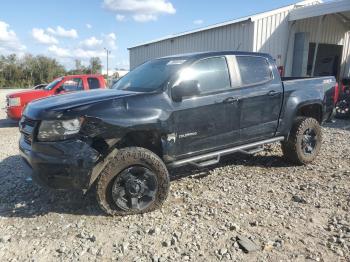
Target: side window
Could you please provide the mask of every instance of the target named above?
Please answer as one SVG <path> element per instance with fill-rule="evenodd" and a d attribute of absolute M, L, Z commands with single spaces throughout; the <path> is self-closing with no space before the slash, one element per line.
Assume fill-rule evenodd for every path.
<path fill-rule="evenodd" d="M 100 83 L 98 79 L 96 78 L 88 78 L 89 89 L 99 89 L 100 87 Z"/>
<path fill-rule="evenodd" d="M 266 82 L 272 79 L 272 72 L 268 63 L 266 59 L 262 57 L 246 56 L 238 56 L 236 57 L 241 77 L 242 83 L 244 86 L 248 85 L 252 85 Z"/>
<path fill-rule="evenodd" d="M 61 86 L 64 91 L 69 91 L 67 92 L 74 91 L 79 91 L 84 89 L 83 86 L 83 82 L 81 78 L 71 78 L 73 79 L 66 80 Z"/>
<path fill-rule="evenodd" d="M 196 80 L 199 82 L 201 94 L 209 93 L 226 89 L 231 87 L 230 84 L 230 80 L 228 68 L 227 63 L 225 57 L 212 57 L 214 58 L 209 58 L 198 61 L 189 68 L 184 70 L 188 71 L 187 72 L 186 80 Z"/>

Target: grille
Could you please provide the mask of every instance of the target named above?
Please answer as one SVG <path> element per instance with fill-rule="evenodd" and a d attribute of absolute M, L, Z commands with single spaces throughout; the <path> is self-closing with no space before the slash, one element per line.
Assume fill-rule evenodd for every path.
<path fill-rule="evenodd" d="M 33 136 L 35 128 L 38 122 L 34 120 L 24 117 L 23 116 L 19 124 L 20 128 L 20 132 L 22 133 L 24 141 L 28 144 L 31 145 L 33 140 Z"/>
<path fill-rule="evenodd" d="M 24 117 L 24 121 L 23 122 L 26 126 L 35 127 L 36 121 L 28 118 Z"/>
<path fill-rule="evenodd" d="M 32 139 L 31 135 L 27 134 L 24 134 L 23 132 L 23 137 L 25 142 L 30 145 L 32 144 Z"/>

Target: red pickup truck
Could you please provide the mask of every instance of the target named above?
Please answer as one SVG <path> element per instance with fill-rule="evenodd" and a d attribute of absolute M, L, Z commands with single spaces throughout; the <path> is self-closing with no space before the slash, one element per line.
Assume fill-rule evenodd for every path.
<path fill-rule="evenodd" d="M 9 94 L 8 94 L 6 98 L 7 102 L 7 114 L 8 118 L 15 120 L 19 120 L 26 105 L 30 102 L 37 99 L 55 95 L 67 93 L 68 92 L 83 91 L 95 89 L 102 89 L 106 88 L 106 84 L 104 79 L 102 75 L 71 75 L 58 78 L 53 81 L 44 88 L 35 90 L 32 89 Z"/>

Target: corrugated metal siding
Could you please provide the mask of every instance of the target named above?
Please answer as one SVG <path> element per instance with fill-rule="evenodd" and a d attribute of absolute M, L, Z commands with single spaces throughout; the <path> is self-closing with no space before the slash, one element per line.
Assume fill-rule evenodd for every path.
<path fill-rule="evenodd" d="M 341 70 L 340 77 L 349 76 L 349 65 L 350 61 L 349 52 L 349 35 L 344 25 L 337 19 L 335 15 L 327 15 L 322 24 L 319 42 L 325 44 L 330 44 L 343 45 L 343 52 L 341 66 Z M 319 17 L 310 18 L 301 20 L 296 22 L 295 28 L 295 32 L 308 32 L 310 35 L 310 42 L 317 42 L 317 30 L 319 22 Z"/>
<path fill-rule="evenodd" d="M 254 33 L 254 23 L 249 21 L 241 22 L 242 23 L 233 24 L 217 28 L 186 35 L 175 38 L 162 41 L 143 46 L 141 46 L 130 49 L 130 67 L 131 69 L 144 62 L 154 58 L 171 55 L 194 52 L 215 51 L 233 50 L 246 51 L 253 51 Z"/>
<path fill-rule="evenodd" d="M 130 65 L 131 69 L 140 64 L 151 59 L 164 56 L 191 52 L 212 51 L 233 50 L 263 52 L 271 54 L 276 59 L 281 55 L 281 59 L 277 61 L 278 65 L 286 65 L 285 72 L 288 77 L 291 72 L 292 59 L 294 44 L 294 34 L 300 32 L 306 32 L 310 34 L 310 42 L 316 42 L 319 18 L 317 17 L 296 21 L 294 27 L 288 20 L 289 9 L 285 9 L 279 13 L 275 13 L 269 16 L 261 16 L 251 22 L 249 21 L 227 25 L 174 38 L 165 40 L 147 45 L 135 47 L 130 49 Z M 320 43 L 344 45 L 342 61 L 341 76 L 350 76 L 350 33 L 346 33 L 346 29 L 334 15 L 329 15 L 324 20 L 321 33 Z"/>
<path fill-rule="evenodd" d="M 321 32 L 320 43 L 327 44 L 333 44 L 344 45 L 344 35 L 346 31 L 344 27 L 333 14 L 325 17 L 325 19 L 322 25 Z M 300 20 L 296 22 L 296 32 L 306 32 L 310 33 L 310 42 L 316 42 L 317 38 L 317 30 L 319 21 L 318 17 Z"/>
<path fill-rule="evenodd" d="M 254 32 L 254 38 L 255 36 L 254 45 L 254 52 L 263 52 L 271 54 L 276 60 L 278 56 L 281 56 L 281 60 L 279 61 L 283 66 L 285 59 L 286 51 L 288 40 L 289 27 L 288 18 L 289 10 L 283 12 L 266 17 L 259 19 L 255 21 Z"/>
<path fill-rule="evenodd" d="M 346 41 L 350 37 L 346 34 L 347 30 L 343 24 L 333 15 L 328 15 L 324 20 L 321 29 L 320 39 L 320 43 L 327 44 L 332 44 L 343 45 L 343 51 L 341 71 L 340 77 L 341 75 L 342 77 L 346 70 L 344 67 L 350 63 L 349 58 L 349 43 L 346 48 Z M 309 42 L 316 42 L 317 38 L 317 30 L 319 22 L 319 17 L 313 17 L 315 18 L 304 19 L 296 22 L 291 31 L 291 36 L 289 46 L 288 59 L 286 67 L 286 76 L 291 76 L 292 59 L 294 44 L 294 37 L 295 33 L 304 32 L 309 33 Z"/>
<path fill-rule="evenodd" d="M 342 62 L 342 67 L 341 76 L 344 77 L 350 77 L 350 32 L 347 32 L 344 39 L 343 53 Z"/>
<path fill-rule="evenodd" d="M 269 53 L 276 58 L 281 54 L 281 65 L 284 64 L 287 43 L 288 41 L 288 17 L 289 10 L 284 11 L 270 16 L 255 20 L 254 22 L 245 22 L 223 26 L 223 27 L 195 33 L 142 46 L 137 47 L 130 49 L 130 65 L 131 69 L 140 64 L 146 61 L 154 58 L 182 53 L 208 51 L 234 50 L 264 52 Z"/>

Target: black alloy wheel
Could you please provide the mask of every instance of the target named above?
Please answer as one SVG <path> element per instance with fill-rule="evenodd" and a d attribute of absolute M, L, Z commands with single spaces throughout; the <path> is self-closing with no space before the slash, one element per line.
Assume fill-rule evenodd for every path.
<path fill-rule="evenodd" d="M 308 155 L 309 154 L 313 154 L 315 150 L 317 142 L 317 136 L 316 131 L 311 128 L 309 128 L 304 132 L 303 137 L 301 143 L 302 143 L 301 147 L 302 147 L 304 154 Z"/>
<path fill-rule="evenodd" d="M 156 176 L 151 170 L 145 167 L 141 166 L 131 166 L 120 173 L 116 178 L 113 184 L 112 191 L 112 197 L 114 202 L 116 206 L 125 211 L 130 211 L 134 210 L 141 211 L 149 207 L 153 202 L 157 193 L 158 184 Z"/>
<path fill-rule="evenodd" d="M 96 194 L 98 203 L 103 211 L 110 215 L 128 215 L 141 214 L 158 209 L 162 206 L 168 195 L 170 184 L 169 174 L 166 166 L 159 156 L 147 149 L 138 147 L 125 147 L 117 150 L 113 157 L 108 158 L 108 162 L 96 182 Z"/>

